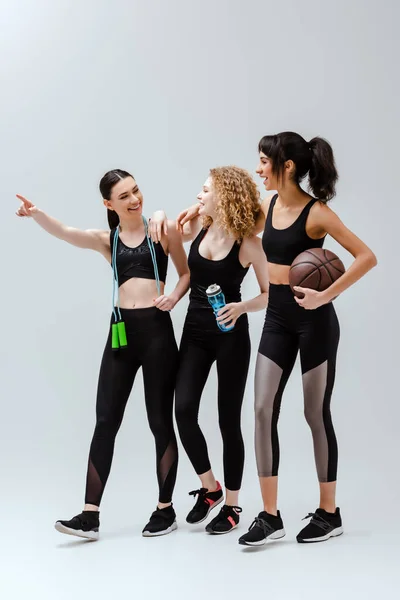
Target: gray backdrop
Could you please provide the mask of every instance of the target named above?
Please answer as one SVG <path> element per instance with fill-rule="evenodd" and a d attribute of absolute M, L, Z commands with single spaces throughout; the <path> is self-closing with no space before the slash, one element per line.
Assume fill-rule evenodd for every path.
<path fill-rule="evenodd" d="M 132 594 L 154 598 L 202 597 L 205 593 L 238 597 L 250 593 L 277 598 L 352 597 L 374 598 L 381 592 L 394 599 L 398 558 L 399 441 L 397 275 L 398 179 L 399 7 L 395 0 L 307 0 L 265 1 L 113 0 L 18 0 L 1 2 L 1 97 L 2 232 L 1 457 L 2 557 L 0 583 L 5 598 L 99 598 Z M 111 269 L 100 255 L 73 248 L 47 235 L 31 220 L 17 220 L 15 193 L 22 193 L 65 223 L 82 228 L 106 228 L 106 215 L 96 186 L 105 171 L 116 167 L 132 171 L 144 193 L 146 216 L 163 207 L 171 218 L 193 201 L 211 166 L 235 163 L 254 172 L 260 136 L 292 129 L 309 138 L 321 134 L 333 144 L 340 175 L 337 198 L 330 204 L 348 226 L 370 245 L 380 260 L 377 268 L 335 302 L 343 330 L 332 407 L 340 451 L 338 502 L 342 510 L 346 535 L 323 545 L 303 548 L 294 541 L 304 515 L 318 506 L 318 492 L 310 433 L 303 417 L 300 371 L 295 369 L 284 397 L 280 422 L 281 458 L 280 506 L 288 533 L 285 540 L 255 553 L 239 548 L 237 540 L 261 508 L 253 451 L 253 372 L 263 313 L 250 315 L 253 358 L 244 404 L 243 421 L 247 457 L 241 505 L 244 509 L 240 530 L 215 539 L 185 525 L 185 516 L 192 503 L 186 493 L 199 485 L 182 450 L 175 500 L 180 529 L 164 539 L 142 540 L 140 532 L 156 502 L 155 455 L 145 415 L 141 375 L 137 379 L 117 442 L 114 464 L 102 507 L 102 541 L 92 545 L 61 536 L 51 528 L 56 518 L 70 518 L 81 510 L 88 449 L 93 429 L 96 386 L 111 306 Z M 216 476 L 222 478 L 221 440 L 217 429 L 214 370 L 204 393 L 200 414 Z M 187 303 L 185 298 L 172 313 L 179 340 Z M 253 273 L 245 279 L 243 294 L 246 299 L 258 293 Z M 352 258 L 330 238 L 325 246 L 339 253 L 347 267 Z M 177 278 L 171 265 L 167 289 L 171 290 Z"/>

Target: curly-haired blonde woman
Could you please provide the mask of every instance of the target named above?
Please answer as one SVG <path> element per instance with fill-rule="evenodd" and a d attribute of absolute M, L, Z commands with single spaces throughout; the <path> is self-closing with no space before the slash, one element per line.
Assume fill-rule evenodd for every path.
<path fill-rule="evenodd" d="M 180 360 L 176 388 L 176 418 L 182 443 L 201 482 L 201 488 L 189 493 L 198 499 L 186 519 L 191 525 L 205 521 L 212 509 L 223 501 L 223 491 L 211 468 L 206 442 L 198 423 L 198 416 L 201 396 L 213 362 L 217 366 L 219 424 L 223 441 L 223 459 L 226 494 L 225 503 L 219 513 L 205 528 L 208 533 L 227 533 L 238 526 L 241 509 L 238 505 L 244 462 L 244 448 L 241 430 L 241 410 L 250 359 L 250 340 L 246 313 L 265 309 L 268 298 L 268 270 L 260 239 L 252 235 L 260 208 L 259 195 L 256 185 L 250 175 L 242 169 L 232 166 L 211 169 L 210 174 L 197 198 L 200 205 L 198 216 L 186 224 L 182 232 L 184 241 L 192 240 L 188 260 L 190 272 L 190 302 L 180 345 Z M 225 332 L 219 329 L 206 295 L 207 287 L 215 283 L 220 286 L 228 303 L 219 313 L 218 320 L 235 328 Z M 254 267 L 261 293 L 251 300 L 242 301 L 240 287 L 250 265 Z M 165 217 L 157 215 L 152 219 L 151 230 L 156 241 Z"/>

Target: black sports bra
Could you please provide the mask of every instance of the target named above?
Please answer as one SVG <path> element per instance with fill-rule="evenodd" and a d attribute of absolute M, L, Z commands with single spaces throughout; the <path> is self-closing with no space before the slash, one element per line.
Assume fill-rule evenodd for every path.
<path fill-rule="evenodd" d="M 133 248 L 125 245 L 118 236 L 117 241 L 116 262 L 119 287 L 128 280 L 132 278 L 139 278 L 155 280 L 154 268 L 146 236 L 139 246 Z M 161 243 L 156 243 L 154 246 L 160 281 L 165 283 L 166 279 L 168 262 L 168 257 L 165 253 Z M 112 229 L 110 233 L 110 245 L 112 254 L 115 229 Z"/>
<path fill-rule="evenodd" d="M 290 226 L 284 229 L 275 229 L 272 224 L 272 219 L 273 211 L 278 195 L 277 193 L 271 200 L 265 225 L 262 241 L 263 248 L 267 257 L 268 262 L 278 264 L 290 266 L 295 258 L 302 252 L 311 248 L 322 248 L 325 237 L 318 239 L 311 239 L 306 232 L 306 223 L 311 207 L 319 200 L 313 199 L 304 207 L 299 216 Z"/>
<path fill-rule="evenodd" d="M 201 242 L 207 233 L 207 229 L 202 229 L 191 245 L 188 258 L 188 263 L 190 271 L 190 308 L 195 308 L 210 307 L 206 293 L 206 289 L 212 284 L 218 284 L 224 294 L 227 303 L 241 301 L 241 294 L 240 289 L 243 279 L 248 272 L 248 268 L 242 266 L 239 260 L 240 244 L 234 242 L 230 251 L 226 257 L 220 260 L 210 260 L 203 257 L 199 252 L 199 247 Z"/>

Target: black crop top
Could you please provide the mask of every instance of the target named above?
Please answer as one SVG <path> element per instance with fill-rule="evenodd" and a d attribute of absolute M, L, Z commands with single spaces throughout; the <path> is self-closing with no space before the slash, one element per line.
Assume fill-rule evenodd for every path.
<path fill-rule="evenodd" d="M 207 229 L 202 229 L 191 245 L 188 258 L 188 263 L 190 271 L 190 308 L 195 308 L 210 307 L 206 293 L 206 289 L 212 284 L 218 284 L 225 296 L 226 303 L 241 301 L 240 285 L 249 269 L 242 266 L 239 260 L 240 245 L 234 241 L 232 248 L 226 257 L 220 260 L 210 260 L 203 257 L 199 252 L 199 245 L 207 233 Z"/>
<path fill-rule="evenodd" d="M 265 225 L 262 241 L 263 248 L 267 257 L 268 262 L 278 264 L 290 266 L 295 258 L 302 252 L 311 248 L 322 248 L 325 237 L 318 239 L 311 239 L 306 232 L 306 223 L 311 207 L 319 200 L 313 199 L 305 206 L 297 219 L 288 227 L 284 229 L 275 229 L 272 224 L 272 219 L 273 211 L 278 195 L 277 193 L 271 200 Z"/>
<path fill-rule="evenodd" d="M 153 263 L 146 236 L 139 246 L 132 248 L 125 245 L 118 236 L 117 241 L 116 263 L 118 276 L 118 282 L 120 286 L 131 278 L 139 278 L 155 280 L 155 276 Z M 168 257 L 165 253 L 161 243 L 156 243 L 154 246 L 160 281 L 165 283 L 166 279 L 168 262 Z M 112 254 L 115 231 L 113 228 L 110 233 L 110 245 Z"/>

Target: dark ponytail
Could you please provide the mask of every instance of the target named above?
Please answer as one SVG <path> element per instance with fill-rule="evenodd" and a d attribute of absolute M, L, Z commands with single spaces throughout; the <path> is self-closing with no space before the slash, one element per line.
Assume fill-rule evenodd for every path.
<path fill-rule="evenodd" d="M 309 172 L 309 184 L 314 196 L 322 200 L 328 201 L 334 197 L 335 193 L 335 185 L 338 179 L 338 175 L 335 163 L 332 147 L 327 141 L 319 137 L 314 137 L 309 143 L 311 151 L 311 166 Z"/>
<path fill-rule="evenodd" d="M 338 178 L 332 148 L 327 141 L 319 137 L 313 138 L 309 143 L 297 133 L 291 132 L 283 132 L 276 135 L 265 136 L 259 141 L 258 149 L 271 159 L 273 172 L 282 179 L 286 160 L 292 160 L 295 165 L 294 181 L 298 186 L 304 178 L 309 174 L 309 187 L 314 197 L 324 202 L 329 201 L 335 194 L 335 185 Z"/>
<path fill-rule="evenodd" d="M 113 170 L 109 171 L 104 175 L 100 181 L 99 186 L 100 192 L 103 199 L 108 200 L 110 199 L 111 193 L 113 188 L 119 181 L 128 177 L 134 177 L 126 171 L 118 169 Z M 119 225 L 119 218 L 116 212 L 112 210 L 107 209 L 107 217 L 110 229 L 113 229 Z"/>

